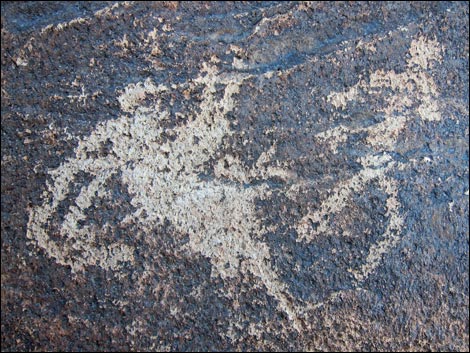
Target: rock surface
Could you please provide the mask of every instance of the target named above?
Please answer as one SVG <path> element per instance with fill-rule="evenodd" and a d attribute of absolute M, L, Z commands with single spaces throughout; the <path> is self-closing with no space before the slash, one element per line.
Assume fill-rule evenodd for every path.
<path fill-rule="evenodd" d="M 1 323 L 2 351 L 43 350 L 328 350 L 426 350 L 469 351 L 469 75 L 469 7 L 467 2 L 389 2 L 385 3 L 275 2 L 248 3 L 190 2 L 2 2 L 1 60 L 2 240 Z"/>

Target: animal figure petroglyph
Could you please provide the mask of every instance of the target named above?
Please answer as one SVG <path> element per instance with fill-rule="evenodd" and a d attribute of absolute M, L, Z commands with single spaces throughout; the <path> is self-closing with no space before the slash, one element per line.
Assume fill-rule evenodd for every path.
<path fill-rule="evenodd" d="M 121 241 L 104 245 L 99 235 L 108 232 L 115 224 L 104 223 L 100 228 L 86 223 L 86 211 L 98 200 L 108 196 L 106 184 L 111 177 L 118 177 L 132 197 L 131 203 L 135 210 L 125 216 L 121 224 L 137 224 L 141 230 L 149 234 L 154 227 L 169 221 L 176 230 L 189 236 L 189 241 L 185 246 L 189 252 L 201 254 L 211 260 L 213 275 L 228 280 L 242 273 L 250 273 L 260 280 L 269 295 L 276 299 L 279 310 L 285 313 L 296 330 L 300 331 L 306 323 L 306 312 L 322 304 L 303 302 L 294 298 L 271 265 L 269 245 L 261 240 L 265 230 L 255 211 L 255 200 L 269 197 L 271 187 L 266 183 L 244 186 L 253 177 L 265 179 L 275 176 L 288 180 L 291 174 L 285 168 L 268 165 L 275 146 L 261 155 L 254 169 L 247 169 L 241 161 L 229 155 L 224 158 L 230 161 L 228 168 L 222 163 L 215 163 L 213 180 L 202 180 L 199 175 L 221 146 L 223 137 L 233 134 L 227 114 L 234 111 L 236 104 L 235 96 L 244 82 L 255 76 L 243 73 L 220 73 L 215 66 L 204 64 L 201 74 L 192 81 L 170 87 L 155 84 L 150 80 L 127 87 L 119 99 L 125 115 L 98 125 L 90 135 L 80 140 L 73 157 L 49 172 L 52 180 L 44 194 L 42 205 L 32 207 L 26 236 L 59 264 L 70 267 L 73 272 L 84 271 L 88 266 L 95 265 L 107 270 L 118 271 L 123 264 L 134 262 L 134 247 Z M 401 73 L 378 71 L 371 73 L 368 80 L 362 79 L 346 92 L 333 92 L 326 98 L 337 111 L 346 109 L 350 100 L 366 100 L 370 96 L 382 94 L 384 87 L 392 92 L 381 112 L 386 117 L 382 122 L 368 127 L 350 129 L 341 125 L 315 135 L 315 141 L 327 144 L 333 152 L 351 134 L 362 132 L 367 134 L 366 142 L 374 152 L 359 160 L 363 169 L 349 179 L 340 181 L 316 209 L 308 212 L 294 227 L 300 242 L 310 243 L 320 234 L 329 234 L 329 225 L 324 215 L 341 213 L 351 195 L 362 191 L 369 182 L 376 180 L 387 195 L 386 201 L 388 224 L 379 241 L 371 246 L 361 268 L 351 270 L 358 286 L 379 266 L 382 256 L 399 242 L 404 221 L 400 209 L 397 182 L 386 173 L 399 165 L 391 156 L 397 137 L 410 119 L 439 120 L 440 116 L 436 101 L 438 94 L 434 81 L 425 71 L 433 62 L 440 59 L 441 48 L 437 41 L 418 38 L 412 41 L 407 71 Z M 171 130 L 173 138 L 162 142 L 161 137 L 165 132 L 162 122 L 169 118 L 169 113 L 157 98 L 171 89 L 202 88 L 202 100 L 197 111 L 185 112 L 188 123 Z M 92 177 L 88 185 L 83 185 L 58 226 L 59 242 L 50 235 L 50 228 L 62 202 L 71 198 L 70 190 L 78 173 L 84 173 Z M 309 181 L 297 180 L 285 192 L 294 201 L 300 186 L 308 185 Z M 140 101 L 149 96 L 155 98 L 155 106 L 145 108 Z M 111 153 L 96 157 L 96 153 L 106 144 L 111 144 Z M 221 85 L 224 91 L 221 97 L 216 92 Z M 264 74 L 268 80 L 273 73 Z"/>

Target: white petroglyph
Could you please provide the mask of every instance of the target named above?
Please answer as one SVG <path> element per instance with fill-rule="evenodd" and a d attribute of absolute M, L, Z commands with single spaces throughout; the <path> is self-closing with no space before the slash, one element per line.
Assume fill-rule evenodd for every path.
<path fill-rule="evenodd" d="M 344 126 L 339 126 L 316 135 L 318 140 L 326 140 L 332 151 L 336 152 L 337 146 L 347 140 L 348 136 L 360 132 L 364 132 L 368 134 L 366 141 L 374 150 L 383 152 L 392 151 L 400 133 L 405 127 L 408 120 L 413 119 L 417 116 L 426 121 L 437 121 L 441 119 L 437 104 L 438 92 L 435 83 L 430 75 L 423 71 L 441 59 L 441 47 L 437 41 L 420 37 L 412 41 L 410 48 L 410 58 L 405 72 L 398 74 L 393 71 L 386 72 L 382 70 L 377 70 L 371 74 L 369 80 L 362 79 L 354 86 L 343 92 L 332 92 L 326 99 L 337 109 L 344 110 L 349 102 L 357 100 L 362 102 L 366 101 L 368 96 L 384 95 L 383 89 L 387 88 L 393 91 L 394 95 L 386 97 L 387 105 L 383 107 L 382 112 L 385 117 L 384 121 L 366 128 L 349 129 Z M 329 213 L 336 214 L 346 207 L 351 193 L 362 191 L 368 183 L 374 179 L 378 180 L 382 188 L 388 194 L 387 205 L 388 227 L 378 243 L 371 246 L 364 265 L 358 270 L 350 270 L 359 283 L 370 275 L 380 263 L 381 257 L 397 244 L 404 221 L 399 211 L 398 190 L 394 180 L 386 176 L 386 172 L 395 166 L 389 155 L 385 154 L 378 159 L 374 156 L 358 161 L 363 165 L 364 169 L 350 179 L 340 183 L 332 190 L 331 196 L 324 200 L 318 209 L 307 214 L 297 226 L 300 241 L 312 242 L 318 235 L 328 233 L 328 222 L 324 220 Z M 410 109 L 415 102 L 419 103 L 418 111 Z"/>
<path fill-rule="evenodd" d="M 232 134 L 227 114 L 234 110 L 240 86 L 253 75 L 220 73 L 215 66 L 204 63 L 201 74 L 195 79 L 171 88 L 151 81 L 128 85 L 118 99 L 124 114 L 116 119 L 99 124 L 90 135 L 81 139 L 75 151 L 75 156 L 49 172 L 52 182 L 47 185 L 42 204 L 31 209 L 27 233 L 29 239 L 59 264 L 70 267 L 73 272 L 80 272 L 92 265 L 118 272 L 123 264 L 133 264 L 135 248 L 123 241 L 107 244 L 100 237 L 117 224 L 79 225 L 87 219 L 86 212 L 97 200 L 110 197 L 105 185 L 111 177 L 119 177 L 131 197 L 131 203 L 135 210 L 122 220 L 122 225 L 135 224 L 145 234 L 151 235 L 156 226 L 169 221 L 176 231 L 190 236 L 185 248 L 189 254 L 200 254 L 208 258 L 212 265 L 212 275 L 227 280 L 246 272 L 254 275 L 277 302 L 278 308 L 287 315 L 293 327 L 299 332 L 304 323 L 304 314 L 308 308 L 319 307 L 320 303 L 297 304 L 271 264 L 270 247 L 261 240 L 266 231 L 255 208 L 255 200 L 271 197 L 267 182 L 244 187 L 252 178 L 266 179 L 277 177 L 295 182 L 284 191 L 293 200 L 303 184 L 285 165 L 270 164 L 276 150 L 275 145 L 260 155 L 254 169 L 249 169 L 237 158 L 228 154 L 214 164 L 214 179 L 207 181 L 199 177 L 206 163 L 215 157 L 224 137 Z M 318 134 L 313 138 L 328 144 L 333 152 L 351 133 L 364 132 L 372 153 L 358 161 L 363 167 L 361 171 L 336 185 L 315 211 L 308 212 L 298 224 L 291 225 L 297 230 L 299 242 L 311 243 L 320 234 L 329 234 L 329 225 L 324 215 L 341 213 L 352 195 L 362 191 L 374 179 L 388 196 L 386 201 L 388 224 L 379 241 L 371 246 L 362 266 L 350 271 L 359 284 L 379 266 L 382 256 L 399 243 L 403 222 L 398 195 L 398 183 L 386 174 L 398 165 L 390 155 L 400 133 L 414 114 L 429 122 L 441 119 L 436 101 L 438 92 L 432 79 L 424 70 L 441 57 L 438 42 L 419 38 L 411 43 L 408 71 L 401 73 L 378 71 L 371 74 L 369 80 L 362 79 L 353 87 L 345 92 L 333 92 L 326 98 L 334 108 L 344 110 L 351 100 L 367 100 L 368 95 L 380 95 L 383 88 L 391 89 L 395 94 L 387 98 L 388 105 L 383 108 L 384 121 L 368 127 L 351 129 L 345 126 L 339 126 Z M 197 88 L 202 90 L 202 99 L 197 110 L 179 113 L 187 119 L 187 124 L 171 129 L 173 139 L 161 143 L 165 129 L 161 124 L 171 116 L 159 99 L 160 95 L 172 89 L 182 89 L 189 95 Z M 91 175 L 91 182 L 83 187 L 68 208 L 61 224 L 52 224 L 62 202 L 71 198 L 70 189 L 79 173 Z M 96 158 L 91 154 L 110 142 L 111 153 Z M 153 98 L 154 105 L 146 108 L 141 103 L 149 96 Z M 420 103 L 417 111 L 407 112 L 413 102 Z M 58 227 L 58 234 L 51 235 L 52 226 Z M 219 86 L 223 87 L 222 97 L 216 93 Z M 266 73 L 265 78 L 270 79 L 273 73 Z"/>
<path fill-rule="evenodd" d="M 82 271 L 89 265 L 97 265 L 105 269 L 117 270 L 125 262 L 133 262 L 133 249 L 122 242 L 107 246 L 100 244 L 99 233 L 107 231 L 111 225 L 106 223 L 101 229 L 92 229 L 88 226 L 79 227 L 79 222 L 86 219 L 85 212 L 95 200 L 105 196 L 105 183 L 113 175 L 120 171 L 122 182 L 126 185 L 136 211 L 126 216 L 122 223 L 136 223 L 145 231 L 150 232 L 153 227 L 167 220 L 179 231 L 189 235 L 187 250 L 210 258 L 213 268 L 213 275 L 228 279 L 238 275 L 239 271 L 247 271 L 258 277 L 265 286 L 268 293 L 278 300 L 279 308 L 287 314 L 295 327 L 300 328 L 298 320 L 285 293 L 286 289 L 271 267 L 269 247 L 265 243 L 253 240 L 253 235 L 261 232 L 261 225 L 255 214 L 254 200 L 263 196 L 268 187 L 264 185 L 248 188 L 218 180 L 208 182 L 199 180 L 198 173 L 203 171 L 203 164 L 213 157 L 221 143 L 223 137 L 232 133 L 225 115 L 235 107 L 234 95 L 248 75 L 219 75 L 213 66 L 204 66 L 204 74 L 194 80 L 194 85 L 204 87 L 200 112 L 189 118 L 190 122 L 183 127 L 174 129 L 175 141 L 159 144 L 157 140 L 164 130 L 158 124 L 170 115 L 158 102 L 152 109 L 140 107 L 139 103 L 147 95 L 157 96 L 168 89 L 162 85 L 157 86 L 150 81 L 128 86 L 118 99 L 123 111 L 135 114 L 101 124 L 91 135 L 81 140 L 75 152 L 75 156 L 50 173 L 54 183 L 48 187 L 43 205 L 32 210 L 28 228 L 28 237 L 60 264 L 70 266 L 73 272 Z M 61 244 L 52 240 L 47 230 L 50 216 L 57 211 L 60 202 L 68 197 L 69 187 L 78 172 L 90 173 L 94 179 L 83 188 L 68 211 L 60 228 Z M 98 150 L 105 141 L 112 141 L 112 154 L 99 158 L 89 158 L 89 153 Z M 216 84 L 225 85 L 223 99 L 215 100 Z M 247 175 L 235 173 L 233 180 L 247 181 Z M 262 167 L 269 157 L 269 152 L 257 163 Z M 241 162 L 230 161 L 233 168 L 242 168 Z M 269 168 L 260 168 L 264 174 L 269 173 Z M 273 174 L 283 174 L 274 169 Z M 127 162 L 134 162 L 130 167 Z"/>

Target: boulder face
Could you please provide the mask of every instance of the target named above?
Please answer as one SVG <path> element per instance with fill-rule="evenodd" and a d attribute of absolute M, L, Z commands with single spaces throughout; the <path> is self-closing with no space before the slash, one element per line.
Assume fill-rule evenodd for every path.
<path fill-rule="evenodd" d="M 469 351 L 469 27 L 467 2 L 378 2 L 374 3 L 290 2 L 1 2 L 2 214 L 1 323 L 2 351 L 43 350 L 152 350 L 165 351 L 252 350 L 315 351 L 426 350 Z"/>

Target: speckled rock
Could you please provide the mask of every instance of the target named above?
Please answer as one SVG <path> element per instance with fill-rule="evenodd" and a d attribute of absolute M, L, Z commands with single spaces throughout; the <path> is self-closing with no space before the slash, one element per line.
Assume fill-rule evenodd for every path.
<path fill-rule="evenodd" d="M 1 321 L 2 351 L 45 350 L 93 350 L 224 351 L 228 350 L 339 351 L 469 351 L 469 76 L 469 5 L 464 2 L 349 2 L 197 2 L 2 2 L 1 62 L 2 101 L 2 216 Z"/>

